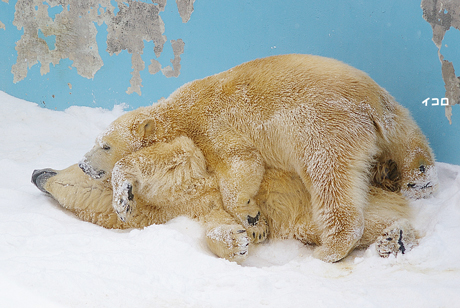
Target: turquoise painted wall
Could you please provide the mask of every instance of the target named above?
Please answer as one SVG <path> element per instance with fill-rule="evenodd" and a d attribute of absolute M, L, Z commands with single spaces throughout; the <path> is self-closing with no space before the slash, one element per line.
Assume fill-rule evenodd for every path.
<path fill-rule="evenodd" d="M 165 10 L 159 13 L 164 22 L 167 41 L 160 57 L 156 58 L 152 42 L 146 42 L 142 56 L 147 68 L 140 72 L 142 80 L 142 95 L 126 93 L 132 76 L 131 55 L 125 50 L 117 55 L 110 55 L 107 51 L 107 24 L 96 25 L 99 54 L 104 63 L 91 80 L 80 76 L 69 59 L 62 60 L 45 75 L 40 75 L 40 63 L 29 68 L 26 79 L 13 83 L 12 65 L 16 63 L 18 54 L 14 46 L 25 30 L 13 26 L 16 0 L 8 3 L 0 2 L 0 20 L 6 27 L 0 30 L 0 90 L 14 96 L 35 102 L 46 108 L 62 110 L 72 105 L 111 108 L 115 104 L 126 103 L 132 108 L 150 104 L 169 94 L 186 82 L 222 71 L 249 60 L 270 55 L 290 53 L 306 53 L 333 57 L 363 70 L 394 96 L 403 105 L 410 109 L 414 117 L 430 141 L 439 161 L 460 164 L 460 107 L 454 106 L 451 126 L 445 116 L 444 107 L 421 104 L 427 98 L 443 98 L 445 94 L 437 48 L 432 41 L 432 27 L 423 19 L 419 1 L 342 1 L 338 0 L 322 1 L 239 1 L 196 0 L 189 22 L 183 23 L 175 2 L 170 0 L 166 3 Z M 180 63 L 181 67 L 179 77 L 166 78 L 162 73 L 150 74 L 147 69 L 150 59 L 157 59 L 164 68 L 174 56 L 169 41 L 181 38 L 185 44 Z M 443 54 L 454 63 L 460 63 L 460 31 L 447 31 L 442 50 Z M 63 11 L 56 7 L 49 8 L 50 16 Z M 53 37 L 42 36 L 53 49 Z"/>

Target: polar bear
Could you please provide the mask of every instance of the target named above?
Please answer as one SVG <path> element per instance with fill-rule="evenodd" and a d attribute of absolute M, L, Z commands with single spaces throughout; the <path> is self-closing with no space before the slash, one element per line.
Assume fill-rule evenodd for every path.
<path fill-rule="evenodd" d="M 75 165 L 63 170 L 44 169 L 34 171 L 32 181 L 39 189 L 49 194 L 65 208 L 73 212 L 81 219 L 109 228 L 140 228 L 153 224 L 161 224 L 181 215 L 200 221 L 205 227 L 206 240 L 211 251 L 218 256 L 232 261 L 241 262 L 248 256 L 248 251 L 254 243 L 252 235 L 224 209 L 217 176 L 208 170 L 205 159 L 200 149 L 195 146 L 192 140 L 186 137 L 179 137 L 169 142 L 159 142 L 123 158 L 116 164 L 112 174 L 112 185 L 109 179 L 93 179 L 84 173 Z M 313 214 L 311 196 L 296 173 L 271 168 L 266 170 L 259 191 L 255 197 L 269 226 L 268 238 L 287 239 L 295 238 L 306 244 L 322 245 L 321 230 L 312 218 Z M 353 248 L 364 248 L 375 242 L 379 254 L 384 258 L 392 254 L 404 253 L 417 243 L 416 233 L 408 221 L 410 209 L 405 198 L 398 194 L 374 187 L 369 187 L 369 203 L 364 206 L 364 228 L 363 235 Z M 112 195 L 116 203 L 125 203 L 129 211 L 121 213 L 124 220 L 119 220 L 112 206 Z"/>
<path fill-rule="evenodd" d="M 338 61 L 318 56 L 293 54 L 269 57 L 248 62 L 221 73 L 186 84 L 157 104 L 129 112 L 113 122 L 106 131 L 97 138 L 95 147 L 86 154 L 79 165 L 88 174 L 95 178 L 108 177 L 114 166 L 122 157 L 158 142 L 169 141 L 179 136 L 188 136 L 201 149 L 211 171 L 216 174 L 225 209 L 254 236 L 254 241 L 263 241 L 267 230 L 267 224 L 255 197 L 259 189 L 266 168 L 274 168 L 297 174 L 311 196 L 312 216 L 321 232 L 321 245 L 315 250 L 315 256 L 325 261 L 334 262 L 346 256 L 361 238 L 364 228 L 364 208 L 368 202 L 369 172 L 376 158 L 393 159 L 401 171 L 401 191 L 420 191 L 423 195 L 434 187 L 433 157 L 431 151 L 423 146 L 413 154 L 406 149 L 413 148 L 412 140 L 425 144 L 426 140 L 406 109 L 401 106 L 383 89 L 364 73 Z M 126 204 L 114 204 L 119 213 L 130 211 Z M 401 154 L 393 157 L 394 150 Z"/>

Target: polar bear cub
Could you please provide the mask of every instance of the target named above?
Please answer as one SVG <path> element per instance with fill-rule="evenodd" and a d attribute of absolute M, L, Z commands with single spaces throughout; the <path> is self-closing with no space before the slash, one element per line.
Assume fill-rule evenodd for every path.
<path fill-rule="evenodd" d="M 109 176 L 116 163 L 125 156 L 156 143 L 170 141 L 180 136 L 188 136 L 201 150 L 211 171 L 216 174 L 225 209 L 252 235 L 255 242 L 264 241 L 268 226 L 256 198 L 266 168 L 274 168 L 297 174 L 311 196 L 312 217 L 320 231 L 322 245 L 315 250 L 315 255 L 324 261 L 335 262 L 346 256 L 361 239 L 365 227 L 364 210 L 368 201 L 369 171 L 377 158 L 393 159 L 401 171 L 401 191 L 415 198 L 428 194 L 435 188 L 434 158 L 425 138 L 406 110 L 364 73 L 336 60 L 310 55 L 281 55 L 247 62 L 222 73 L 189 83 L 176 90 L 169 98 L 157 104 L 129 112 L 112 123 L 98 139 L 95 146 L 80 163 L 80 167 L 95 179 Z M 127 204 L 118 204 L 118 213 L 131 211 Z"/>

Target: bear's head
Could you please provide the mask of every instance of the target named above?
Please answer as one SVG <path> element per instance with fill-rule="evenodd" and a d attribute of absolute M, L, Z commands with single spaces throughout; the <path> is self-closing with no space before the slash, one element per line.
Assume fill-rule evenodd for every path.
<path fill-rule="evenodd" d="M 115 163 L 112 173 L 112 184 L 114 189 L 122 188 L 126 173 L 135 178 L 133 191 L 136 195 L 140 195 L 145 201 L 154 202 L 155 207 L 159 208 L 165 204 L 171 206 L 190 205 L 192 198 L 197 195 L 206 194 L 211 190 L 202 188 L 203 180 L 211 178 L 207 170 L 206 161 L 201 151 L 190 138 L 184 136 L 180 136 L 168 142 L 157 142 L 146 148 L 145 151 L 140 151 L 124 157 Z M 212 188 L 217 191 L 217 184 Z M 114 191 L 115 195 L 120 192 Z"/>
<path fill-rule="evenodd" d="M 87 174 L 96 179 L 100 179 L 110 175 L 115 164 L 118 161 L 123 157 L 137 151 L 141 148 L 148 146 L 159 141 L 168 141 L 174 137 L 169 138 L 167 126 L 159 118 L 149 112 L 151 107 L 142 107 L 129 112 L 121 116 L 109 125 L 109 127 L 99 135 L 96 139 L 94 147 L 89 151 L 79 163 L 79 167 Z"/>
<path fill-rule="evenodd" d="M 401 170 L 401 193 L 408 198 L 415 199 L 424 198 L 429 196 L 438 188 L 438 180 L 434 155 L 425 137 L 419 129 L 417 128 L 406 136 L 407 137 L 406 142 L 401 153 L 404 156 L 399 160 L 402 161 Z"/>

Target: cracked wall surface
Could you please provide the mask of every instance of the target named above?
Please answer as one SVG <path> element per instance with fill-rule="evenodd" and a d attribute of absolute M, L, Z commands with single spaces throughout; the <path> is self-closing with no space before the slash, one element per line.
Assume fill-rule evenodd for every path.
<path fill-rule="evenodd" d="M 0 21 L 0 29 L 6 30 L 6 28 L 4 24 L 3 25 L 2 21 Z M 3 2 L 7 3 L 10 1 L 6 0 L 2 0 Z"/>
<path fill-rule="evenodd" d="M 423 18 L 431 24 L 433 32 L 433 41 L 438 49 L 438 55 L 441 62 L 442 75 L 445 85 L 446 92 L 445 96 L 449 99 L 449 105 L 445 107 L 445 114 L 451 125 L 452 123 L 452 106 L 456 104 L 460 104 L 460 78 L 456 76 L 453 63 L 445 59 L 441 52 L 442 42 L 447 31 L 452 27 L 460 31 L 460 1 L 444 0 L 422 0 L 421 5 L 423 12 Z"/>
<path fill-rule="evenodd" d="M 117 54 L 124 50 L 131 54 L 132 71 L 131 86 L 125 91 L 129 94 L 135 92 L 141 95 L 142 80 L 140 72 L 146 68 L 141 56 L 145 49 L 144 41 L 154 43 L 154 51 L 156 59 L 152 59 L 148 69 L 150 74 L 155 74 L 161 71 L 165 77 L 177 77 L 180 73 L 180 56 L 184 51 L 184 42 L 180 39 L 170 41 L 174 56 L 171 60 L 172 66 L 162 67 L 158 59 L 162 54 L 164 46 L 168 41 L 165 35 L 165 25 L 159 13 L 165 10 L 167 0 L 156 0 L 151 3 L 129 0 L 88 0 L 84 1 L 76 0 L 18 0 L 15 7 L 15 14 L 13 23 L 19 30 L 23 29 L 24 33 L 15 48 L 18 53 L 17 62 L 11 67 L 15 84 L 27 77 L 28 69 L 40 62 L 41 66 L 40 71 L 42 75 L 49 73 L 51 64 L 56 65 L 62 59 L 69 59 L 73 61 L 72 66 L 76 68 L 79 75 L 91 79 L 104 64 L 99 52 L 96 36 L 98 32 L 96 26 L 105 23 L 107 27 L 107 51 L 110 55 Z M 192 14 L 194 0 L 176 0 L 178 10 L 183 22 L 187 22 Z M 53 15 L 51 11 L 61 11 Z M 111 4 L 116 2 L 116 7 Z"/>

